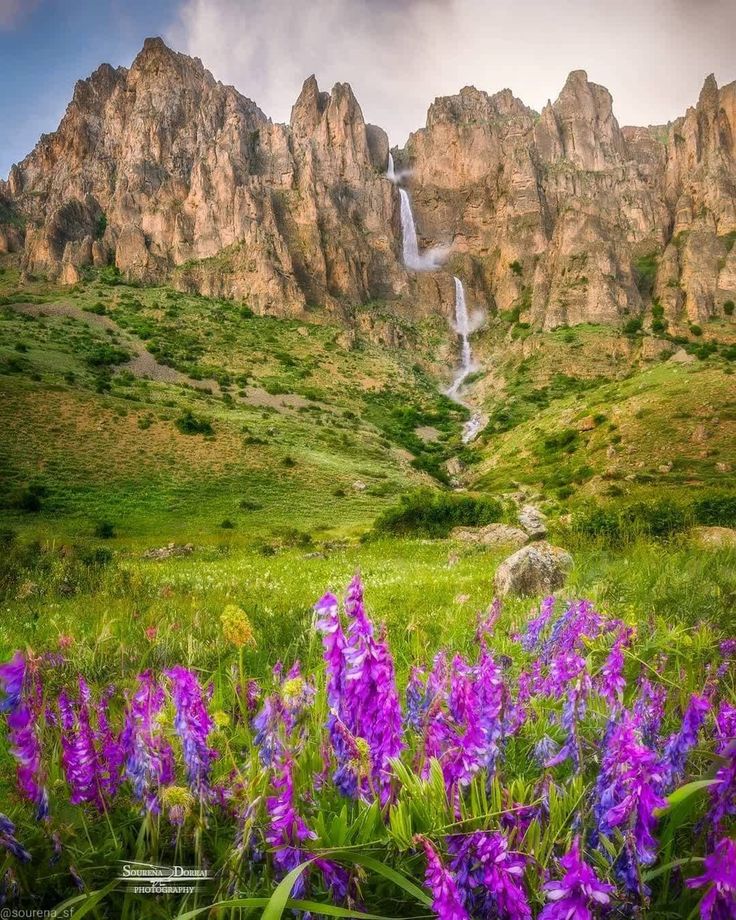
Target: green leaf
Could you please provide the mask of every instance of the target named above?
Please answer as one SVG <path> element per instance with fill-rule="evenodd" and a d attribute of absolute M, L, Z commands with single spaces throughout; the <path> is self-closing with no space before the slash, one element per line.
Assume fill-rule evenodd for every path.
<path fill-rule="evenodd" d="M 667 806 L 657 812 L 660 815 L 666 814 L 668 810 L 678 806 L 687 800 L 701 790 L 718 783 L 717 779 L 711 778 L 709 779 L 702 779 L 693 781 L 678 788 L 667 797 Z"/>
<path fill-rule="evenodd" d="M 266 906 L 262 915 L 262 920 L 280 920 L 286 907 L 292 890 L 298 879 L 309 866 L 314 862 L 317 857 L 313 857 L 297 866 L 286 875 L 278 885 L 271 896 Z"/>
<path fill-rule="evenodd" d="M 431 907 L 432 900 L 421 888 L 403 874 L 367 854 L 357 853 L 347 853 L 343 854 L 338 852 L 333 855 L 334 859 L 349 861 L 370 869 L 391 881 L 425 906 Z"/>
<path fill-rule="evenodd" d="M 96 907 L 107 895 L 119 885 L 119 880 L 115 879 L 101 889 L 94 891 L 77 895 L 67 900 L 55 908 L 55 914 L 58 916 L 68 916 L 74 918 L 80 918 Z M 80 904 L 70 915 L 65 912 L 75 904 Z"/>
<path fill-rule="evenodd" d="M 696 862 L 703 863 L 705 858 L 694 856 L 679 858 L 672 861 L 651 871 L 642 874 L 643 880 L 647 882 L 672 869 L 681 866 Z"/>

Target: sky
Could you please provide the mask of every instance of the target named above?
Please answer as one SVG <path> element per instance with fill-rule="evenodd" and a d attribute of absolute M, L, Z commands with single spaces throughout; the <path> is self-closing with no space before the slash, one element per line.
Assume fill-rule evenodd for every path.
<path fill-rule="evenodd" d="M 351 83 L 367 120 L 386 128 L 392 144 L 403 144 L 410 132 L 424 125 L 427 107 L 437 95 L 453 94 L 468 83 L 491 92 L 507 87 L 536 110 L 557 96 L 569 71 L 584 68 L 592 81 L 605 85 L 614 96 L 614 110 L 621 124 L 659 124 L 675 118 L 696 102 L 704 78 L 713 71 L 720 85 L 735 79 L 736 0 L 0 0 L 0 176 L 32 149 L 41 133 L 55 129 L 70 99 L 75 81 L 88 75 L 102 62 L 128 66 L 148 35 L 161 35 L 172 47 L 199 57 L 218 79 L 234 85 L 276 121 L 286 121 L 304 79 L 314 72 L 323 90 L 342 80 Z"/>

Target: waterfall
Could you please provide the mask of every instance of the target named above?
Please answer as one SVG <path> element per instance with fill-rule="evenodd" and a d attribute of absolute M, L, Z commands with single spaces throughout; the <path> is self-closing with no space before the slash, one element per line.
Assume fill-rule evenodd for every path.
<path fill-rule="evenodd" d="M 465 405 L 459 397 L 459 391 L 463 383 L 475 368 L 473 363 L 470 342 L 470 335 L 473 330 L 468 313 L 464 288 L 462 282 L 458 277 L 454 275 L 455 293 L 455 320 L 454 327 L 461 341 L 460 357 L 461 361 L 460 366 L 456 372 L 450 387 L 446 392 L 447 396 L 460 404 Z M 472 414 L 470 419 L 464 424 L 462 439 L 465 444 L 472 441 L 479 433 L 483 426 L 482 416 L 477 412 Z"/>
<path fill-rule="evenodd" d="M 403 241 L 403 257 L 405 266 L 409 269 L 416 271 L 427 271 L 439 268 L 447 254 L 446 247 L 433 247 L 420 253 L 414 219 L 411 208 L 409 196 L 405 189 L 400 188 L 400 212 Z"/>
<path fill-rule="evenodd" d="M 394 160 L 391 152 L 389 150 L 388 157 L 388 161 L 387 170 L 384 176 L 395 185 L 397 183 L 398 179 L 395 169 Z"/>
<path fill-rule="evenodd" d="M 456 400 L 460 388 L 473 369 L 472 355 L 469 337 L 471 332 L 464 289 L 462 282 L 458 277 L 454 275 L 455 293 L 455 322 L 454 327 L 461 341 L 461 348 L 460 352 L 461 362 L 450 387 L 446 394 Z"/>

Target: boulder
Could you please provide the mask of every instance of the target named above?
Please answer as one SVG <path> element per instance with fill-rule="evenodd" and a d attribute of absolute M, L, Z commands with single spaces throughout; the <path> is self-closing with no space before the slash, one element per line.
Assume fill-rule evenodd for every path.
<path fill-rule="evenodd" d="M 691 364 L 696 360 L 695 356 L 687 352 L 683 348 L 680 348 L 669 358 L 669 362 L 681 364 Z"/>
<path fill-rule="evenodd" d="M 718 526 L 699 526 L 692 529 L 691 533 L 694 540 L 703 547 L 710 548 L 736 548 L 736 529 Z"/>
<path fill-rule="evenodd" d="M 550 593 L 563 586 L 574 561 L 569 553 L 561 548 L 553 546 L 546 542 L 537 542 L 523 547 L 501 563 L 496 572 L 494 582 L 496 593 L 500 596 L 530 596 Z"/>
<path fill-rule="evenodd" d="M 494 523 L 483 527 L 473 528 L 460 528 L 453 530 L 452 537 L 460 541 L 487 546 L 509 546 L 518 548 L 528 543 L 528 536 L 526 532 L 516 527 L 498 523 Z"/>
<path fill-rule="evenodd" d="M 165 546 L 158 548 L 153 548 L 146 551 L 142 554 L 142 558 L 150 560 L 161 561 L 173 557 L 187 556 L 192 554 L 194 550 L 194 545 L 189 543 L 184 545 L 170 543 Z"/>
<path fill-rule="evenodd" d="M 546 518 L 539 509 L 532 505 L 524 505 L 518 515 L 518 519 L 521 526 L 532 540 L 540 539 L 546 536 L 547 532 Z"/>

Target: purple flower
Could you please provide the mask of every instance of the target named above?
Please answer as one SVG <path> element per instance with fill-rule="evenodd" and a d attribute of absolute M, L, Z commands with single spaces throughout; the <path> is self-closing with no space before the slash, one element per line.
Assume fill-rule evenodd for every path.
<path fill-rule="evenodd" d="M 17 772 L 18 784 L 22 795 L 36 806 L 38 820 L 48 816 L 48 795 L 41 778 L 41 748 L 37 733 L 36 719 L 28 704 L 22 701 L 8 715 L 7 720 L 9 731 L 10 750 L 17 763 Z"/>
<path fill-rule="evenodd" d="M 525 858 L 520 855 L 509 851 L 508 841 L 504 833 L 479 831 L 468 835 L 451 837 L 449 843 L 452 858 L 450 866 L 459 888 L 465 895 L 465 905 L 471 914 L 486 917 L 494 917 L 500 920 L 530 920 L 531 911 L 524 885 Z"/>
<path fill-rule="evenodd" d="M 658 794 L 662 781 L 662 773 L 656 754 L 642 743 L 636 719 L 628 712 L 624 710 L 620 723 L 609 725 L 601 769 L 597 783 L 597 801 L 594 807 L 598 832 L 611 837 L 614 828 L 620 828 L 624 833 L 627 829 L 633 834 L 638 860 L 646 866 L 656 859 L 656 843 L 653 833 L 656 822 L 655 810 L 664 807 L 666 801 Z"/>
<path fill-rule="evenodd" d="M 610 896 L 615 890 L 610 884 L 600 881 L 592 868 L 583 860 L 580 850 L 580 838 L 576 837 L 570 849 L 560 860 L 560 865 L 565 871 L 563 877 L 559 880 L 548 882 L 543 886 L 548 900 L 552 902 L 544 907 L 537 920 L 592 920 L 598 908 L 610 904 Z"/>
<path fill-rule="evenodd" d="M 613 709 L 622 706 L 623 694 L 627 682 L 623 676 L 624 664 L 624 648 L 629 644 L 632 633 L 630 629 L 622 629 L 615 639 L 608 656 L 600 671 L 598 682 L 598 691 Z"/>
<path fill-rule="evenodd" d="M 31 854 L 20 844 L 15 835 L 16 829 L 12 821 L 5 814 L 0 814 L 0 847 L 8 851 L 20 861 L 25 863 L 31 861 Z"/>
<path fill-rule="evenodd" d="M 538 616 L 529 620 L 526 631 L 521 638 L 521 643 L 524 650 L 528 652 L 534 651 L 539 644 L 542 634 L 546 628 L 554 612 L 555 600 L 554 596 L 548 596 L 543 599 Z"/>
<path fill-rule="evenodd" d="M 266 807 L 269 818 L 269 825 L 265 834 L 267 843 L 273 848 L 274 864 L 280 874 L 286 874 L 310 856 L 301 847 L 303 842 L 316 836 L 308 827 L 296 809 L 293 776 L 293 762 L 289 755 L 285 755 L 277 765 L 273 783 L 276 794 L 266 799 Z M 302 874 L 294 885 L 293 896 L 299 898 L 304 894 L 306 881 Z"/>
<path fill-rule="evenodd" d="M 17 650 L 12 659 L 0 666 L 0 684 L 5 695 L 0 704 L 0 712 L 7 712 L 11 711 L 19 706 L 23 689 L 26 670 L 25 656 Z"/>
<path fill-rule="evenodd" d="M 215 725 L 203 700 L 202 690 L 196 677 L 190 670 L 178 665 L 165 672 L 171 681 L 171 690 L 176 712 L 174 720 L 174 727 L 181 741 L 188 784 L 194 794 L 206 799 L 210 790 L 210 774 L 212 761 L 217 758 L 217 752 L 208 746 L 207 738 Z"/>
<path fill-rule="evenodd" d="M 324 657 L 327 674 L 327 700 L 329 709 L 336 712 L 340 706 L 344 689 L 344 670 L 345 666 L 344 653 L 346 641 L 339 615 L 339 607 L 337 598 L 332 593 L 327 593 L 315 604 L 316 620 L 316 628 L 321 632 L 323 639 Z"/>
<path fill-rule="evenodd" d="M 663 773 L 662 782 L 662 788 L 666 790 L 672 789 L 684 774 L 687 756 L 696 743 L 700 729 L 710 708 L 708 699 L 697 694 L 693 694 L 686 709 L 679 732 L 672 734 L 666 743 L 663 755 L 662 769 Z"/>
<path fill-rule="evenodd" d="M 158 797 L 159 788 L 172 782 L 174 777 L 174 763 L 173 750 L 167 740 L 157 733 L 157 720 L 166 700 L 164 690 L 154 679 L 152 674 L 147 671 L 138 676 L 139 687 L 129 704 L 121 740 L 124 749 L 127 753 L 125 771 L 133 786 L 134 795 L 143 802 L 147 811 L 158 812 L 160 808 Z"/>
<path fill-rule="evenodd" d="M 427 689 L 426 676 L 422 668 L 412 667 L 410 673 L 405 695 L 406 703 L 406 710 L 405 723 L 407 727 L 419 731 L 423 723 L 430 701 Z"/>
<path fill-rule="evenodd" d="M 471 920 L 463 905 L 462 898 L 456 882 L 451 872 L 444 867 L 437 853 L 431 843 L 424 837 L 417 838 L 424 850 L 427 861 L 427 867 L 425 877 L 425 885 L 432 895 L 432 908 L 439 920 Z"/>
<path fill-rule="evenodd" d="M 654 744 L 659 732 L 660 727 L 665 715 L 665 705 L 667 697 L 666 689 L 661 685 L 652 684 L 647 678 L 641 678 L 639 682 L 639 694 L 634 704 L 633 711 L 640 725 L 643 739 L 649 745 Z"/>
<path fill-rule="evenodd" d="M 61 742 L 62 746 L 62 763 L 66 779 L 71 791 L 70 800 L 71 804 L 91 803 L 101 810 L 103 806 L 100 778 L 98 774 L 98 758 L 94 743 L 94 737 L 90 723 L 88 704 L 89 700 L 89 690 L 84 680 L 80 676 L 80 701 L 76 707 L 63 689 L 58 698 L 59 709 L 62 728 Z"/>
<path fill-rule="evenodd" d="M 700 915 L 703 920 L 732 920 L 736 915 L 736 841 L 724 837 L 717 845 L 713 853 L 704 859 L 705 871 L 702 875 L 688 880 L 687 887 L 696 888 L 705 885 L 710 886 L 700 903 Z"/>

